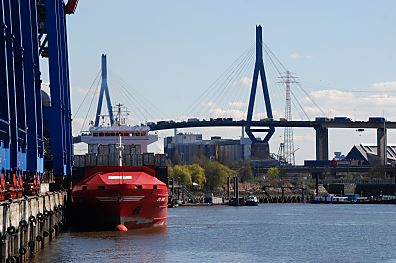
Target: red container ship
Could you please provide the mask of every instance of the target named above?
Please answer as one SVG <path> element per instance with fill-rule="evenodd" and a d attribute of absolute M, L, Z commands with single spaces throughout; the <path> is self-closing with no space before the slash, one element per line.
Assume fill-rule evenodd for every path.
<path fill-rule="evenodd" d="M 85 214 L 85 220 L 92 223 L 91 227 L 97 227 L 122 230 L 153 226 L 161 226 L 166 224 L 168 199 L 168 189 L 167 185 L 155 177 L 155 170 L 149 168 L 144 166 L 110 166 L 102 167 L 98 167 L 86 168 L 85 172 L 86 178 L 74 186 L 72 193 L 75 206 L 80 214 Z"/>
<path fill-rule="evenodd" d="M 160 154 L 147 153 L 147 146 L 158 140 L 158 135 L 149 133 L 150 129 L 147 125 L 131 126 L 126 124 L 127 109 L 118 103 L 114 121 L 107 83 L 106 55 L 102 55 L 102 84 L 97 113 L 101 112 L 101 103 L 105 93 L 109 111 L 110 124 L 106 123 L 104 116 L 97 114 L 95 124 L 89 130 L 74 138 L 73 143 L 88 143 L 88 152 L 84 155 L 74 155 L 73 182 L 72 194 L 74 211 L 83 221 L 72 223 L 101 229 L 116 229 L 124 231 L 128 229 L 166 225 L 168 201 L 167 170 L 165 163 L 165 156 Z M 102 124 L 98 123 L 102 118 Z"/>

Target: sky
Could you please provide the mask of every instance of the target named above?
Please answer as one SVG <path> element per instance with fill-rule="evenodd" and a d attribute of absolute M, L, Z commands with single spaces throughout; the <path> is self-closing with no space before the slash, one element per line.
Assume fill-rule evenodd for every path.
<path fill-rule="evenodd" d="M 255 31 L 256 24 L 263 25 L 263 41 L 275 55 L 271 59 L 280 61 L 285 68 L 293 73 L 302 88 L 292 84 L 293 119 L 306 119 L 301 107 L 312 120 L 317 116 L 347 116 L 354 120 L 367 120 L 371 116 L 384 116 L 389 120 L 396 121 L 396 52 L 395 1 L 323 1 L 293 0 L 266 1 L 260 0 L 238 1 L 234 0 L 166 1 L 128 1 L 80 0 L 75 14 L 67 17 L 70 76 L 73 114 L 73 134 L 78 134 L 85 119 L 93 120 L 97 102 L 94 95 L 99 83 L 95 80 L 100 68 L 100 54 L 107 53 L 109 73 L 109 86 L 113 104 L 123 103 L 129 107 L 131 120 L 134 124 L 160 120 L 180 120 L 188 118 L 232 117 L 236 119 L 246 119 L 247 105 L 253 71 Z M 333 156 L 334 151 L 348 152 L 354 144 L 365 143 L 376 144 L 376 130 L 358 131 L 343 129 L 329 131 L 329 157 Z M 264 52 L 264 61 L 271 100 L 275 119 L 283 117 L 285 104 L 284 87 L 268 54 Z M 315 158 L 315 132 L 310 129 L 294 129 L 296 163 Z M 211 128 L 201 129 L 178 130 L 193 133 L 203 133 L 205 139 L 217 135 L 227 138 L 240 138 L 241 128 Z M 276 153 L 283 138 L 283 130 L 278 128 L 270 143 L 270 151 Z M 257 92 L 255 119 L 265 117 L 262 94 Z M 163 151 L 163 138 L 172 135 L 173 131 L 159 132 L 160 141 L 150 148 L 154 151 Z M 396 143 L 395 134 L 392 130 L 388 134 L 388 144 Z M 314 106 L 310 98 L 322 109 Z"/>

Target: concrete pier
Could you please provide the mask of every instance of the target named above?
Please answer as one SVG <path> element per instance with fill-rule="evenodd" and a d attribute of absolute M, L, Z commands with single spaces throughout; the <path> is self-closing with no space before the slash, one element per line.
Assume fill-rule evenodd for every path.
<path fill-rule="evenodd" d="M 65 206 L 67 199 L 67 193 L 63 191 L 61 192 L 53 192 L 40 196 L 33 196 L 0 203 L 0 236 L 1 240 L 0 247 L 1 254 L 0 259 L 0 263 L 9 262 L 25 262 L 28 258 L 33 256 L 38 251 L 44 248 L 46 244 L 55 238 L 59 233 L 65 222 Z"/>
<path fill-rule="evenodd" d="M 316 160 L 327 160 L 329 159 L 328 154 L 328 128 L 318 127 L 316 129 L 315 127 L 316 133 Z"/>
<path fill-rule="evenodd" d="M 377 131 L 377 154 L 379 158 L 379 165 L 384 166 L 382 165 L 386 165 L 386 158 L 387 140 L 387 132 L 386 128 L 378 128 Z"/>

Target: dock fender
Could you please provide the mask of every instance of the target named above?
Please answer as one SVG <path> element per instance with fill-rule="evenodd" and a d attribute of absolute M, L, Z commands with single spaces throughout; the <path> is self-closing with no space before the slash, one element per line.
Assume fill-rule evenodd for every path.
<path fill-rule="evenodd" d="M 28 220 L 29 220 L 30 223 L 36 223 L 36 219 L 33 215 L 31 216 L 30 216 Z"/>
<path fill-rule="evenodd" d="M 25 228 L 29 225 L 28 224 L 26 220 L 22 220 L 19 222 L 19 226 L 23 228 Z"/>
<path fill-rule="evenodd" d="M 36 241 L 41 242 L 43 241 L 43 237 L 41 235 L 37 235 L 39 236 L 36 236 Z"/>
<path fill-rule="evenodd" d="M 6 259 L 6 263 L 16 263 L 17 261 L 16 257 L 12 256 L 13 257 L 9 257 Z"/>
<path fill-rule="evenodd" d="M 48 237 L 49 236 L 49 232 L 48 231 L 44 231 L 43 233 L 43 237 Z"/>
<path fill-rule="evenodd" d="M 49 213 L 48 209 L 47 211 L 46 209 L 43 213 L 45 217 L 48 217 Z"/>
<path fill-rule="evenodd" d="M 60 205 L 59 203 L 58 207 L 61 211 L 63 207 L 61 204 Z"/>
<path fill-rule="evenodd" d="M 35 242 L 33 241 L 29 241 L 28 243 L 28 247 L 33 248 L 35 247 Z"/>
<path fill-rule="evenodd" d="M 50 227 L 48 231 L 50 234 L 54 233 L 55 232 L 54 228 Z"/>
<path fill-rule="evenodd" d="M 44 215 L 42 213 L 38 213 L 37 216 L 37 218 L 39 222 L 43 222 L 44 219 Z"/>
<path fill-rule="evenodd" d="M 15 233 L 16 232 L 16 228 L 14 226 L 11 226 L 7 227 L 7 233 L 11 235 Z"/>
<path fill-rule="evenodd" d="M 49 211 L 49 216 L 52 216 L 54 213 L 54 211 Z"/>
<path fill-rule="evenodd" d="M 60 227 L 56 224 L 52 227 L 56 230 L 60 229 L 58 228 Z"/>
<path fill-rule="evenodd" d="M 25 255 L 27 253 L 27 249 L 26 248 L 22 246 L 23 247 L 19 248 L 19 254 L 21 255 Z"/>

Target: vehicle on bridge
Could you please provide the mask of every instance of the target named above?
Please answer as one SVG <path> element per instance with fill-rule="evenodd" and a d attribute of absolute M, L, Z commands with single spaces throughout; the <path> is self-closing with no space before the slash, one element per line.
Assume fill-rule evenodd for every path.
<path fill-rule="evenodd" d="M 350 118 L 346 117 L 334 117 L 334 122 L 351 122 L 352 120 Z"/>
<path fill-rule="evenodd" d="M 260 119 L 260 121 L 264 122 L 273 121 L 273 118 L 264 118 Z"/>
<path fill-rule="evenodd" d="M 317 122 L 330 122 L 333 120 L 331 118 L 325 117 L 316 117 L 315 120 Z"/>
<path fill-rule="evenodd" d="M 157 121 L 157 125 L 162 125 L 171 123 L 168 121 Z"/>
<path fill-rule="evenodd" d="M 387 120 L 383 117 L 369 117 L 369 118 L 368 122 L 379 123 L 383 123 Z"/>

